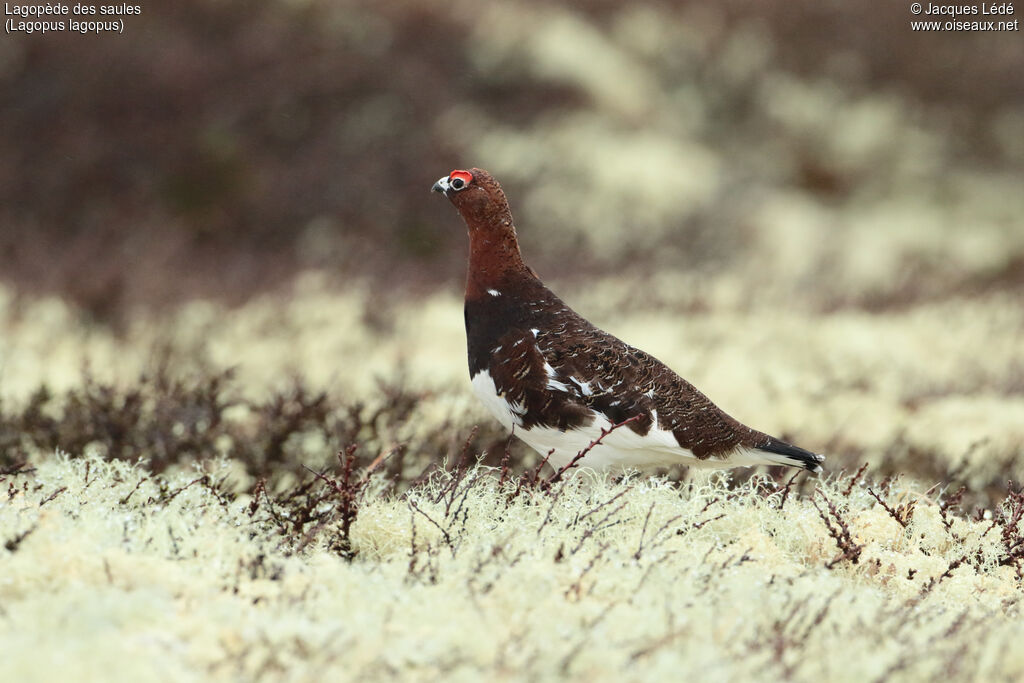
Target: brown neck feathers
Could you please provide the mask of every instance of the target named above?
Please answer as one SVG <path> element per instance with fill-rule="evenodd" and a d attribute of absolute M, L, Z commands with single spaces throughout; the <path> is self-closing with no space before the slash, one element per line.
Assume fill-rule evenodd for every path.
<path fill-rule="evenodd" d="M 477 299 L 492 295 L 487 290 L 500 291 L 523 277 L 531 277 L 529 269 L 525 266 L 520 253 L 514 228 L 511 223 L 496 230 L 493 226 L 472 226 L 468 222 L 470 241 L 469 264 L 466 289 L 466 299 Z"/>
<path fill-rule="evenodd" d="M 497 182 L 484 170 L 473 168 L 474 181 L 469 187 L 453 196 L 452 200 L 467 225 L 470 241 L 469 270 L 467 280 L 466 299 L 478 299 L 493 295 L 488 290 L 500 292 L 518 280 L 534 277 L 522 260 L 517 241 L 515 228 L 505 195 Z"/>

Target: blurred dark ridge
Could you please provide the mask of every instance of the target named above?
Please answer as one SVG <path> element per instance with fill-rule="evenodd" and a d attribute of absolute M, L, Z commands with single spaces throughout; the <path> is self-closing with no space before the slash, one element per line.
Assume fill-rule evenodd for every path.
<path fill-rule="evenodd" d="M 432 201 L 426 190 L 442 171 L 475 161 L 457 127 L 441 127 L 439 119 L 461 101 L 471 102 L 497 121 L 521 128 L 553 111 L 595 106 L 571 84 L 543 82 L 514 71 L 496 79 L 474 68 L 470 43 L 474 13 L 470 4 L 402 1 L 379 3 L 186 0 L 148 5 L 121 36 L 35 35 L 5 39 L 0 55 L 0 275 L 20 291 L 65 294 L 101 321 L 115 320 L 128 305 L 158 306 L 194 296 L 214 296 L 232 303 L 283 283 L 300 267 L 318 266 L 415 288 L 460 279 L 465 239 L 443 202 Z M 868 2 L 730 0 L 716 5 L 726 36 L 733 24 L 761 22 L 776 44 L 773 67 L 833 80 L 846 89 L 886 88 L 946 109 L 966 151 L 985 162 L 999 161 L 989 137 L 979 134 L 987 112 L 1024 99 L 1024 52 L 1017 41 L 994 41 L 981 34 L 913 34 L 903 15 Z M 576 2 L 575 9 L 600 29 L 622 6 L 618 1 Z M 669 18 L 700 3 L 652 3 Z M 744 125 L 742 96 L 724 100 L 738 126 Z M 834 179 L 812 179 L 804 185 L 828 193 Z M 560 263 L 565 254 L 551 254 L 548 263 Z"/>
<path fill-rule="evenodd" d="M 417 209 L 441 160 L 452 157 L 430 127 L 442 104 L 470 93 L 448 70 L 460 57 L 458 27 L 444 17 L 409 6 L 350 6 L 346 12 L 328 11 L 328 3 L 222 2 L 187 1 L 147 6 L 122 37 L 50 35 L 29 37 L 7 47 L 0 182 L 1 255 L 4 277 L 22 287 L 66 293 L 103 318 L 124 303 L 157 302 L 210 293 L 236 299 L 278 283 L 298 266 L 297 244 L 315 216 L 328 216 L 355 234 L 371 234 L 387 255 L 360 254 L 341 266 L 421 256 L 437 250 Z"/>

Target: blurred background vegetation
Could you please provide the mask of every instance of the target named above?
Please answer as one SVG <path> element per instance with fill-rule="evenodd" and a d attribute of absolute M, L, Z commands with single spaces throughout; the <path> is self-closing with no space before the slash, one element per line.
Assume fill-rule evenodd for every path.
<path fill-rule="evenodd" d="M 831 470 L 871 462 L 885 473 L 908 472 L 929 481 L 960 481 L 999 495 L 1024 466 L 1024 53 L 1019 33 L 914 33 L 908 6 L 853 0 L 618 2 L 261 0 L 186 0 L 145 6 L 120 35 L 53 34 L 9 37 L 0 43 L 0 389 L 0 449 L 12 463 L 34 452 L 97 447 L 112 457 L 148 456 L 156 468 L 217 452 L 243 461 L 252 473 L 331 462 L 338 446 L 361 440 L 368 456 L 410 443 L 412 476 L 443 453 L 456 453 L 482 410 L 467 407 L 459 303 L 467 240 L 460 220 L 428 187 L 451 168 L 479 166 L 494 172 L 508 191 L 527 261 L 586 316 L 670 363 L 736 416 L 829 454 Z M 472 449 L 500 457 L 506 436 L 486 421 Z"/>
<path fill-rule="evenodd" d="M 450 209 L 426 193 L 433 180 L 453 167 L 486 166 L 507 185 L 529 258 L 538 270 L 567 278 L 607 268 L 638 278 L 656 268 L 758 271 L 747 279 L 755 291 L 768 280 L 785 295 L 813 286 L 807 305 L 882 307 L 969 290 L 1024 287 L 1024 52 L 1019 34 L 914 33 L 906 7 L 855 1 L 536 2 L 284 0 L 187 0 L 146 6 L 121 36 L 39 35 L 8 38 L 0 45 L 0 277 L 20 292 L 54 292 L 75 302 L 97 322 L 118 322 L 134 306 L 158 306 L 200 296 L 238 302 L 287 282 L 299 269 L 323 268 L 343 284 L 358 276 L 408 292 L 459 285 L 465 238 Z"/>
<path fill-rule="evenodd" d="M 577 0 L 173 0 L 145 3 L 121 35 L 5 35 L 0 41 L 0 559 L 0 631 L 13 680 L 39 679 L 40 651 L 79 680 L 133 670 L 241 678 L 323 676 L 328 665 L 384 677 L 448 678 L 494 656 L 489 678 L 541 677 L 647 671 L 741 679 L 778 668 L 781 678 L 898 678 L 1007 679 L 1019 671 L 1024 454 L 1024 52 L 1021 33 L 913 33 L 908 0 Z M 510 497 L 465 463 L 509 464 L 512 482 L 538 460 L 485 413 L 468 390 L 461 306 L 467 236 L 453 208 L 428 190 L 443 173 L 473 165 L 493 171 L 508 192 L 526 259 L 579 313 L 668 363 L 743 422 L 827 455 L 822 479 L 769 468 L 769 479 L 742 486 L 749 469 L 671 489 L 654 480 L 537 500 Z"/>

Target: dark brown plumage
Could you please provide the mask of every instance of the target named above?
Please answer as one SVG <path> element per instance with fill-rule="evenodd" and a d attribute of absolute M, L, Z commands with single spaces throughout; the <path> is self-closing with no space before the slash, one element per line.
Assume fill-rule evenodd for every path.
<path fill-rule="evenodd" d="M 655 358 L 598 329 L 563 303 L 522 260 L 507 199 L 496 180 L 484 170 L 474 168 L 468 171 L 455 170 L 432 187 L 447 196 L 463 216 L 471 238 L 465 307 L 470 376 L 478 396 L 498 419 L 557 466 L 567 462 L 609 426 L 634 418 L 586 455 L 581 464 L 594 467 L 638 467 L 679 463 L 717 467 L 760 464 L 784 464 L 819 471 L 822 457 L 745 426 L 714 405 L 706 396 Z"/>

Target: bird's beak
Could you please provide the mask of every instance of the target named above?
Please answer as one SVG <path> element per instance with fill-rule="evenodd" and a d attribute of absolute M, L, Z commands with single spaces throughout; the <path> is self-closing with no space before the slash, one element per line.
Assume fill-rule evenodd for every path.
<path fill-rule="evenodd" d="M 449 189 L 449 183 L 448 176 L 444 176 L 434 183 L 430 191 L 439 193 L 446 194 Z"/>

